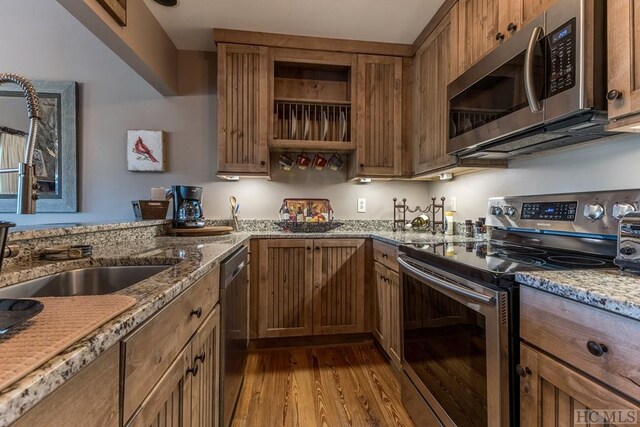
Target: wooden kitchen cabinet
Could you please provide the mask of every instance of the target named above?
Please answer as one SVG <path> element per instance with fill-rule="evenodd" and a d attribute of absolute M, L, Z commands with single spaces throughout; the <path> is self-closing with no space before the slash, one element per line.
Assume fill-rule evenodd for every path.
<path fill-rule="evenodd" d="M 609 104 L 608 111 L 609 119 L 614 119 L 608 129 L 619 131 L 629 131 L 638 132 L 640 123 L 640 65 L 640 13 L 640 0 L 618 0 L 607 2 L 608 84 L 608 94 Z"/>
<path fill-rule="evenodd" d="M 219 43 L 218 48 L 218 122 L 218 156 L 217 161 L 218 165 L 217 174 L 224 175 L 269 176 L 268 129 L 268 52 L 266 47 Z"/>
<path fill-rule="evenodd" d="M 220 384 L 219 380 L 220 362 L 220 314 L 218 305 L 202 324 L 200 328 L 174 361 L 130 420 L 126 425 L 133 427 L 163 426 L 170 427 L 194 426 L 214 427 L 219 425 L 219 394 Z"/>
<path fill-rule="evenodd" d="M 385 351 L 396 368 L 400 369 L 400 336 L 401 332 L 400 317 L 400 291 L 399 274 L 378 262 L 374 262 L 375 280 L 375 292 L 376 316 L 374 326 L 374 336 L 380 345 Z"/>
<path fill-rule="evenodd" d="M 498 0 L 460 0 L 457 5 L 459 12 L 459 22 L 458 53 L 460 62 L 459 66 L 461 71 L 467 70 L 471 65 L 500 44 L 503 39 L 499 36 L 504 34 L 500 24 L 500 2 L 507 6 L 507 2 Z"/>
<path fill-rule="evenodd" d="M 364 332 L 364 240 L 324 239 L 264 239 L 259 241 L 259 250 L 258 305 L 258 338 L 302 336 L 360 332 Z"/>
<path fill-rule="evenodd" d="M 447 86 L 458 74 L 458 5 L 454 5 L 448 13 L 420 47 L 416 54 L 415 61 L 414 131 L 414 172 L 419 174 L 457 164 L 457 157 L 447 155 L 446 145 L 449 129 Z"/>
<path fill-rule="evenodd" d="M 520 412 L 521 416 L 520 425 L 524 427 L 536 427 L 586 425 L 629 425 L 624 419 L 631 420 L 628 416 L 628 411 L 634 411 L 634 418 L 635 422 L 630 425 L 640 425 L 640 420 L 636 419 L 640 411 L 640 406 L 632 401 L 564 364 L 525 344 L 521 344 L 521 360 L 520 367 L 524 375 L 520 381 Z M 626 418 L 608 424 L 602 419 L 590 419 L 588 424 L 583 417 L 592 416 L 583 412 L 589 410 L 621 411 L 616 415 Z"/>
<path fill-rule="evenodd" d="M 117 345 L 108 350 L 53 392 L 16 421 L 12 426 L 16 427 L 51 426 L 54 419 L 56 426 L 118 426 L 119 414 L 118 406 L 119 402 L 119 384 L 118 377 L 119 348 Z"/>
<path fill-rule="evenodd" d="M 363 239 L 315 239 L 314 243 L 313 264 L 313 331 L 314 335 L 364 332 L 364 313 L 365 309 L 364 288 L 365 263 Z"/>
<path fill-rule="evenodd" d="M 499 0 L 500 19 L 499 30 L 507 38 L 512 34 L 518 31 L 530 21 L 534 18 L 545 12 L 548 8 L 555 4 L 558 0 Z"/>
<path fill-rule="evenodd" d="M 371 55 L 358 55 L 357 94 L 357 123 L 356 127 L 357 137 L 357 149 L 355 155 L 355 165 L 350 169 L 351 176 L 400 176 L 402 172 L 402 79 L 402 59 L 398 57 Z"/>

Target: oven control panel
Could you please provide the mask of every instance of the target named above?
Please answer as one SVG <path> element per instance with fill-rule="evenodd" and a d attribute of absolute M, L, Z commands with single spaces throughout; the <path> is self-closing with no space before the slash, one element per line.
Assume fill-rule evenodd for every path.
<path fill-rule="evenodd" d="M 640 190 L 621 190 L 615 191 L 529 196 L 497 197 L 490 198 L 487 213 L 487 225 L 502 228 L 543 230 L 578 233 L 585 233 L 616 236 L 618 232 L 618 227 L 622 218 L 634 212 L 640 212 Z M 638 242 L 640 246 L 640 236 Z"/>
<path fill-rule="evenodd" d="M 547 97 L 550 97 L 571 88 L 576 84 L 576 19 L 574 18 L 547 36 L 549 53 L 549 84 Z"/>

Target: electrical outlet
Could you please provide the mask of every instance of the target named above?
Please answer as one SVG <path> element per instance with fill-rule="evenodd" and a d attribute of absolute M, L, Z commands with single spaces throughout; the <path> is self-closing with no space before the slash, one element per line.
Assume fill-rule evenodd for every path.
<path fill-rule="evenodd" d="M 457 198 L 455 197 L 450 197 L 450 210 L 454 212 L 457 211 Z"/>
<path fill-rule="evenodd" d="M 360 213 L 366 213 L 366 199 L 364 198 L 358 198 L 357 201 L 357 212 Z"/>

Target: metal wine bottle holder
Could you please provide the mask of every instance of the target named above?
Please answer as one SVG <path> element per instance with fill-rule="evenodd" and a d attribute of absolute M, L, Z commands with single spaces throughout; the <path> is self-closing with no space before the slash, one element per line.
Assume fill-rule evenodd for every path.
<path fill-rule="evenodd" d="M 428 226 L 434 236 L 437 232 L 437 227 L 440 226 L 443 233 L 445 228 L 445 212 L 444 207 L 445 197 L 440 197 L 440 203 L 436 203 L 436 197 L 431 197 L 432 203 L 424 209 L 417 205 L 414 209 L 409 208 L 406 197 L 402 199 L 402 204 L 399 204 L 397 198 L 393 198 L 394 206 L 394 210 L 393 231 L 405 230 L 407 213 L 415 213 L 430 214 L 430 222 Z M 435 220 L 437 213 L 440 213 L 440 221 Z"/>

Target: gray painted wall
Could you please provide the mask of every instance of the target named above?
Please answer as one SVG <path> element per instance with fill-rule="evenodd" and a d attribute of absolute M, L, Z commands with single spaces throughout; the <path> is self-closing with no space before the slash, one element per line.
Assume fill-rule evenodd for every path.
<path fill-rule="evenodd" d="M 634 188 L 640 188 L 640 137 L 636 135 L 617 135 L 610 138 L 602 139 L 564 151 L 549 152 L 532 158 L 512 161 L 508 170 L 489 171 L 463 176 L 449 182 L 430 183 L 429 192 L 431 196 L 457 197 L 457 210 L 456 217 L 461 220 L 486 216 L 487 199 L 492 196 L 548 194 L 568 192 L 611 190 Z"/>
<path fill-rule="evenodd" d="M 243 180 L 239 182 L 222 182 L 215 177 L 216 99 L 214 87 L 204 92 L 193 82 L 205 75 L 215 82 L 215 69 L 203 61 L 183 67 L 182 84 L 189 95 L 163 98 L 78 22 L 55 1 L 21 0 L 3 4 L 3 23 L 0 29 L 0 71 L 20 73 L 31 79 L 60 80 L 74 80 L 80 82 L 79 141 L 81 212 L 76 214 L 39 214 L 32 216 L 0 215 L 2 219 L 28 224 L 133 219 L 130 200 L 149 198 L 149 187 L 176 184 L 202 185 L 205 189 L 205 216 L 211 218 L 228 218 L 228 195 L 235 194 L 241 203 L 241 218 L 275 218 L 282 199 L 286 197 L 323 197 L 331 199 L 337 218 L 388 219 L 392 217 L 392 198 L 397 195 L 422 204 L 426 201 L 427 183 L 379 182 L 366 185 L 345 182 L 346 170 L 339 173 L 309 171 L 286 174 L 276 170 L 272 181 L 258 180 Z M 169 172 L 162 174 L 143 174 L 126 171 L 125 135 L 127 129 L 163 129 L 169 133 Z M 366 214 L 355 213 L 357 197 L 367 197 L 368 210 Z"/>

